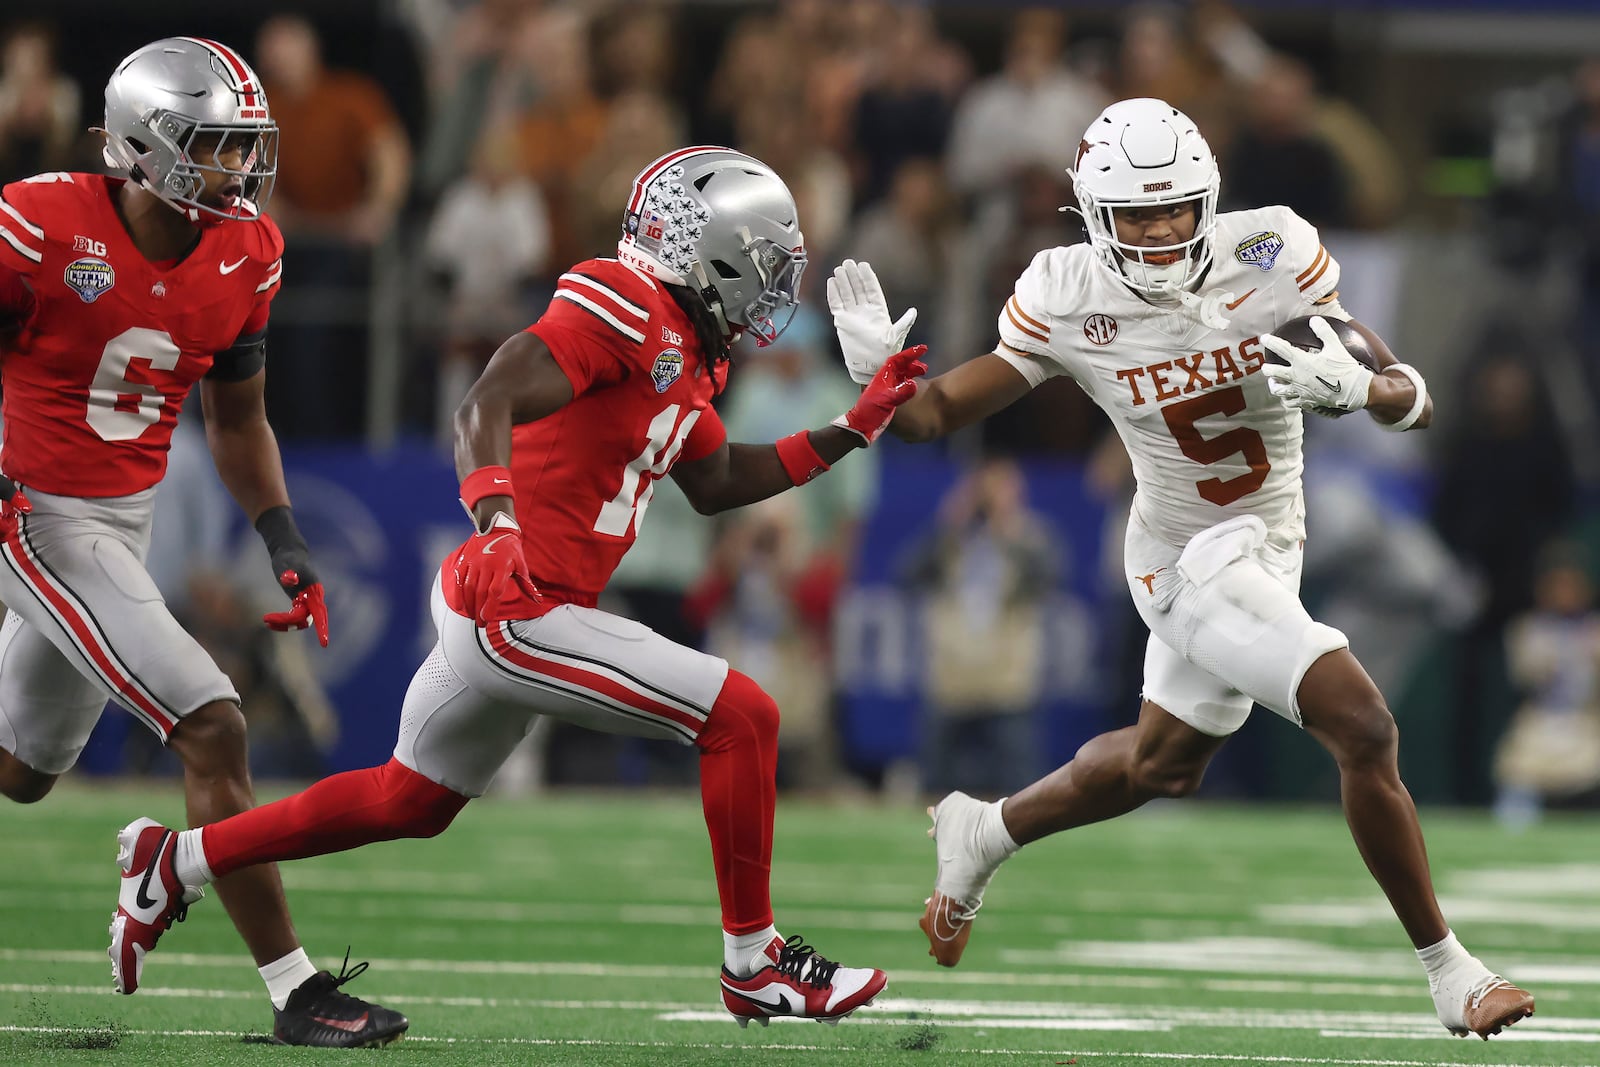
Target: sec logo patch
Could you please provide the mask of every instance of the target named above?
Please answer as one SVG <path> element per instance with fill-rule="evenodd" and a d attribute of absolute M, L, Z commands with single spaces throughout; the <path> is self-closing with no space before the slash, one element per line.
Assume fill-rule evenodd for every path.
<path fill-rule="evenodd" d="M 1083 330 L 1086 338 L 1092 343 L 1098 346 L 1108 345 L 1114 341 L 1118 332 L 1118 322 L 1108 314 L 1098 313 L 1090 316 L 1084 321 Z"/>
<path fill-rule="evenodd" d="M 663 393 L 681 377 L 684 361 L 681 352 L 675 348 L 664 349 L 656 358 L 651 369 L 651 376 L 658 393 Z"/>

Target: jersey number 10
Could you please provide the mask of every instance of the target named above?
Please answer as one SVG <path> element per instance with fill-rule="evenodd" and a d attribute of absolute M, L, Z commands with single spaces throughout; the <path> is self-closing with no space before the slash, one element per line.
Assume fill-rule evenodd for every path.
<path fill-rule="evenodd" d="M 701 409 L 691 409 L 679 424 L 681 405 L 673 404 L 660 411 L 648 425 L 645 448 L 623 469 L 621 485 L 615 497 L 603 505 L 593 527 L 594 532 L 620 537 L 626 535 L 632 523 L 636 536 L 653 493 L 655 481 L 667 473 L 676 460 L 690 432 L 701 414 Z"/>

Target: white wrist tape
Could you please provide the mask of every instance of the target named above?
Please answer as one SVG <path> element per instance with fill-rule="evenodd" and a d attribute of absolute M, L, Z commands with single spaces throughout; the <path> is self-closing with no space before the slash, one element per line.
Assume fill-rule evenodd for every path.
<path fill-rule="evenodd" d="M 1422 375 L 1415 368 L 1405 363 L 1396 363 L 1384 368 L 1385 372 L 1398 371 L 1411 381 L 1415 391 L 1415 398 L 1411 407 L 1406 414 L 1394 423 L 1387 423 L 1374 419 L 1378 426 L 1387 431 L 1394 432 L 1403 432 L 1410 429 L 1420 417 L 1426 405 L 1428 396 L 1426 383 Z"/>

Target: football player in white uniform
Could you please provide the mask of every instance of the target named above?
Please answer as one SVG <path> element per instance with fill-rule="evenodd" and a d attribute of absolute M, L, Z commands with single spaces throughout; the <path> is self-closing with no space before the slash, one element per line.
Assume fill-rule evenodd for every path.
<path fill-rule="evenodd" d="M 997 348 L 933 379 L 896 414 L 889 430 L 910 442 L 932 439 L 995 413 L 1054 375 L 1069 375 L 1109 414 L 1131 458 L 1138 483 L 1124 546 L 1127 586 L 1150 633 L 1139 722 L 1091 740 L 1064 766 L 1003 801 L 985 803 L 955 792 L 931 810 L 938 860 L 936 883 L 921 922 L 938 963 L 953 967 L 963 952 L 986 887 L 998 866 L 1022 845 L 1057 832 L 1120 815 L 1156 798 L 1183 796 L 1196 790 L 1211 758 L 1258 702 L 1304 728 L 1332 754 L 1340 769 L 1344 812 L 1360 852 L 1419 953 L 1439 1017 L 1453 1033 L 1487 1036 L 1533 1012 L 1533 996 L 1496 975 L 1458 943 L 1438 909 L 1415 807 L 1398 774 L 1396 725 L 1382 697 L 1337 630 L 1312 620 L 1298 598 L 1305 516 L 1301 482 L 1303 410 L 1340 414 L 1364 408 L 1382 429 L 1401 431 L 1428 426 L 1433 411 L 1424 380 L 1361 326 L 1382 370 L 1375 374 L 1351 356 L 1325 321 L 1313 323 L 1322 348 L 1310 353 L 1271 335 L 1279 325 L 1308 314 L 1350 322 L 1338 299 L 1339 268 L 1310 225 L 1285 206 L 1218 214 L 1219 175 L 1213 153 L 1190 119 L 1163 101 L 1135 98 L 1111 105 L 1086 130 L 1071 174 L 1090 241 L 1040 252 L 1020 278 L 999 319 Z M 871 268 L 847 261 L 828 283 L 830 303 L 852 377 L 864 382 L 901 344 L 912 315 L 893 323 Z"/>

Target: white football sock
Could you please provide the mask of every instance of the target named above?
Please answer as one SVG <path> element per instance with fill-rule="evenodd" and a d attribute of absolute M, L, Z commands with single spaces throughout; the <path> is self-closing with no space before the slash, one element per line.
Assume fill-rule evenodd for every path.
<path fill-rule="evenodd" d="M 770 943 L 773 939 L 781 936 L 775 926 L 770 925 L 763 930 L 748 934 L 732 934 L 724 931 L 724 965 L 735 977 L 746 978 L 771 962 L 764 954 L 758 962 L 757 957 Z"/>
<path fill-rule="evenodd" d="M 1002 798 L 991 803 L 985 804 L 979 817 L 975 835 L 975 844 L 981 852 L 980 859 L 996 868 L 1021 848 L 1012 837 L 1005 825 L 1002 813 L 1002 806 L 1006 798 Z"/>
<path fill-rule="evenodd" d="M 211 883 L 215 879 L 204 854 L 201 828 L 179 831 L 174 856 L 175 871 L 180 882 L 185 886 L 202 887 Z"/>
<path fill-rule="evenodd" d="M 302 947 L 258 969 L 267 986 L 270 998 L 275 1008 L 283 1010 L 291 993 L 307 980 L 318 973 Z"/>
<path fill-rule="evenodd" d="M 1463 963 L 1477 962 L 1458 941 L 1453 932 L 1448 932 L 1445 938 L 1433 945 L 1415 951 L 1425 968 L 1431 983 L 1434 978 L 1449 969 Z"/>

